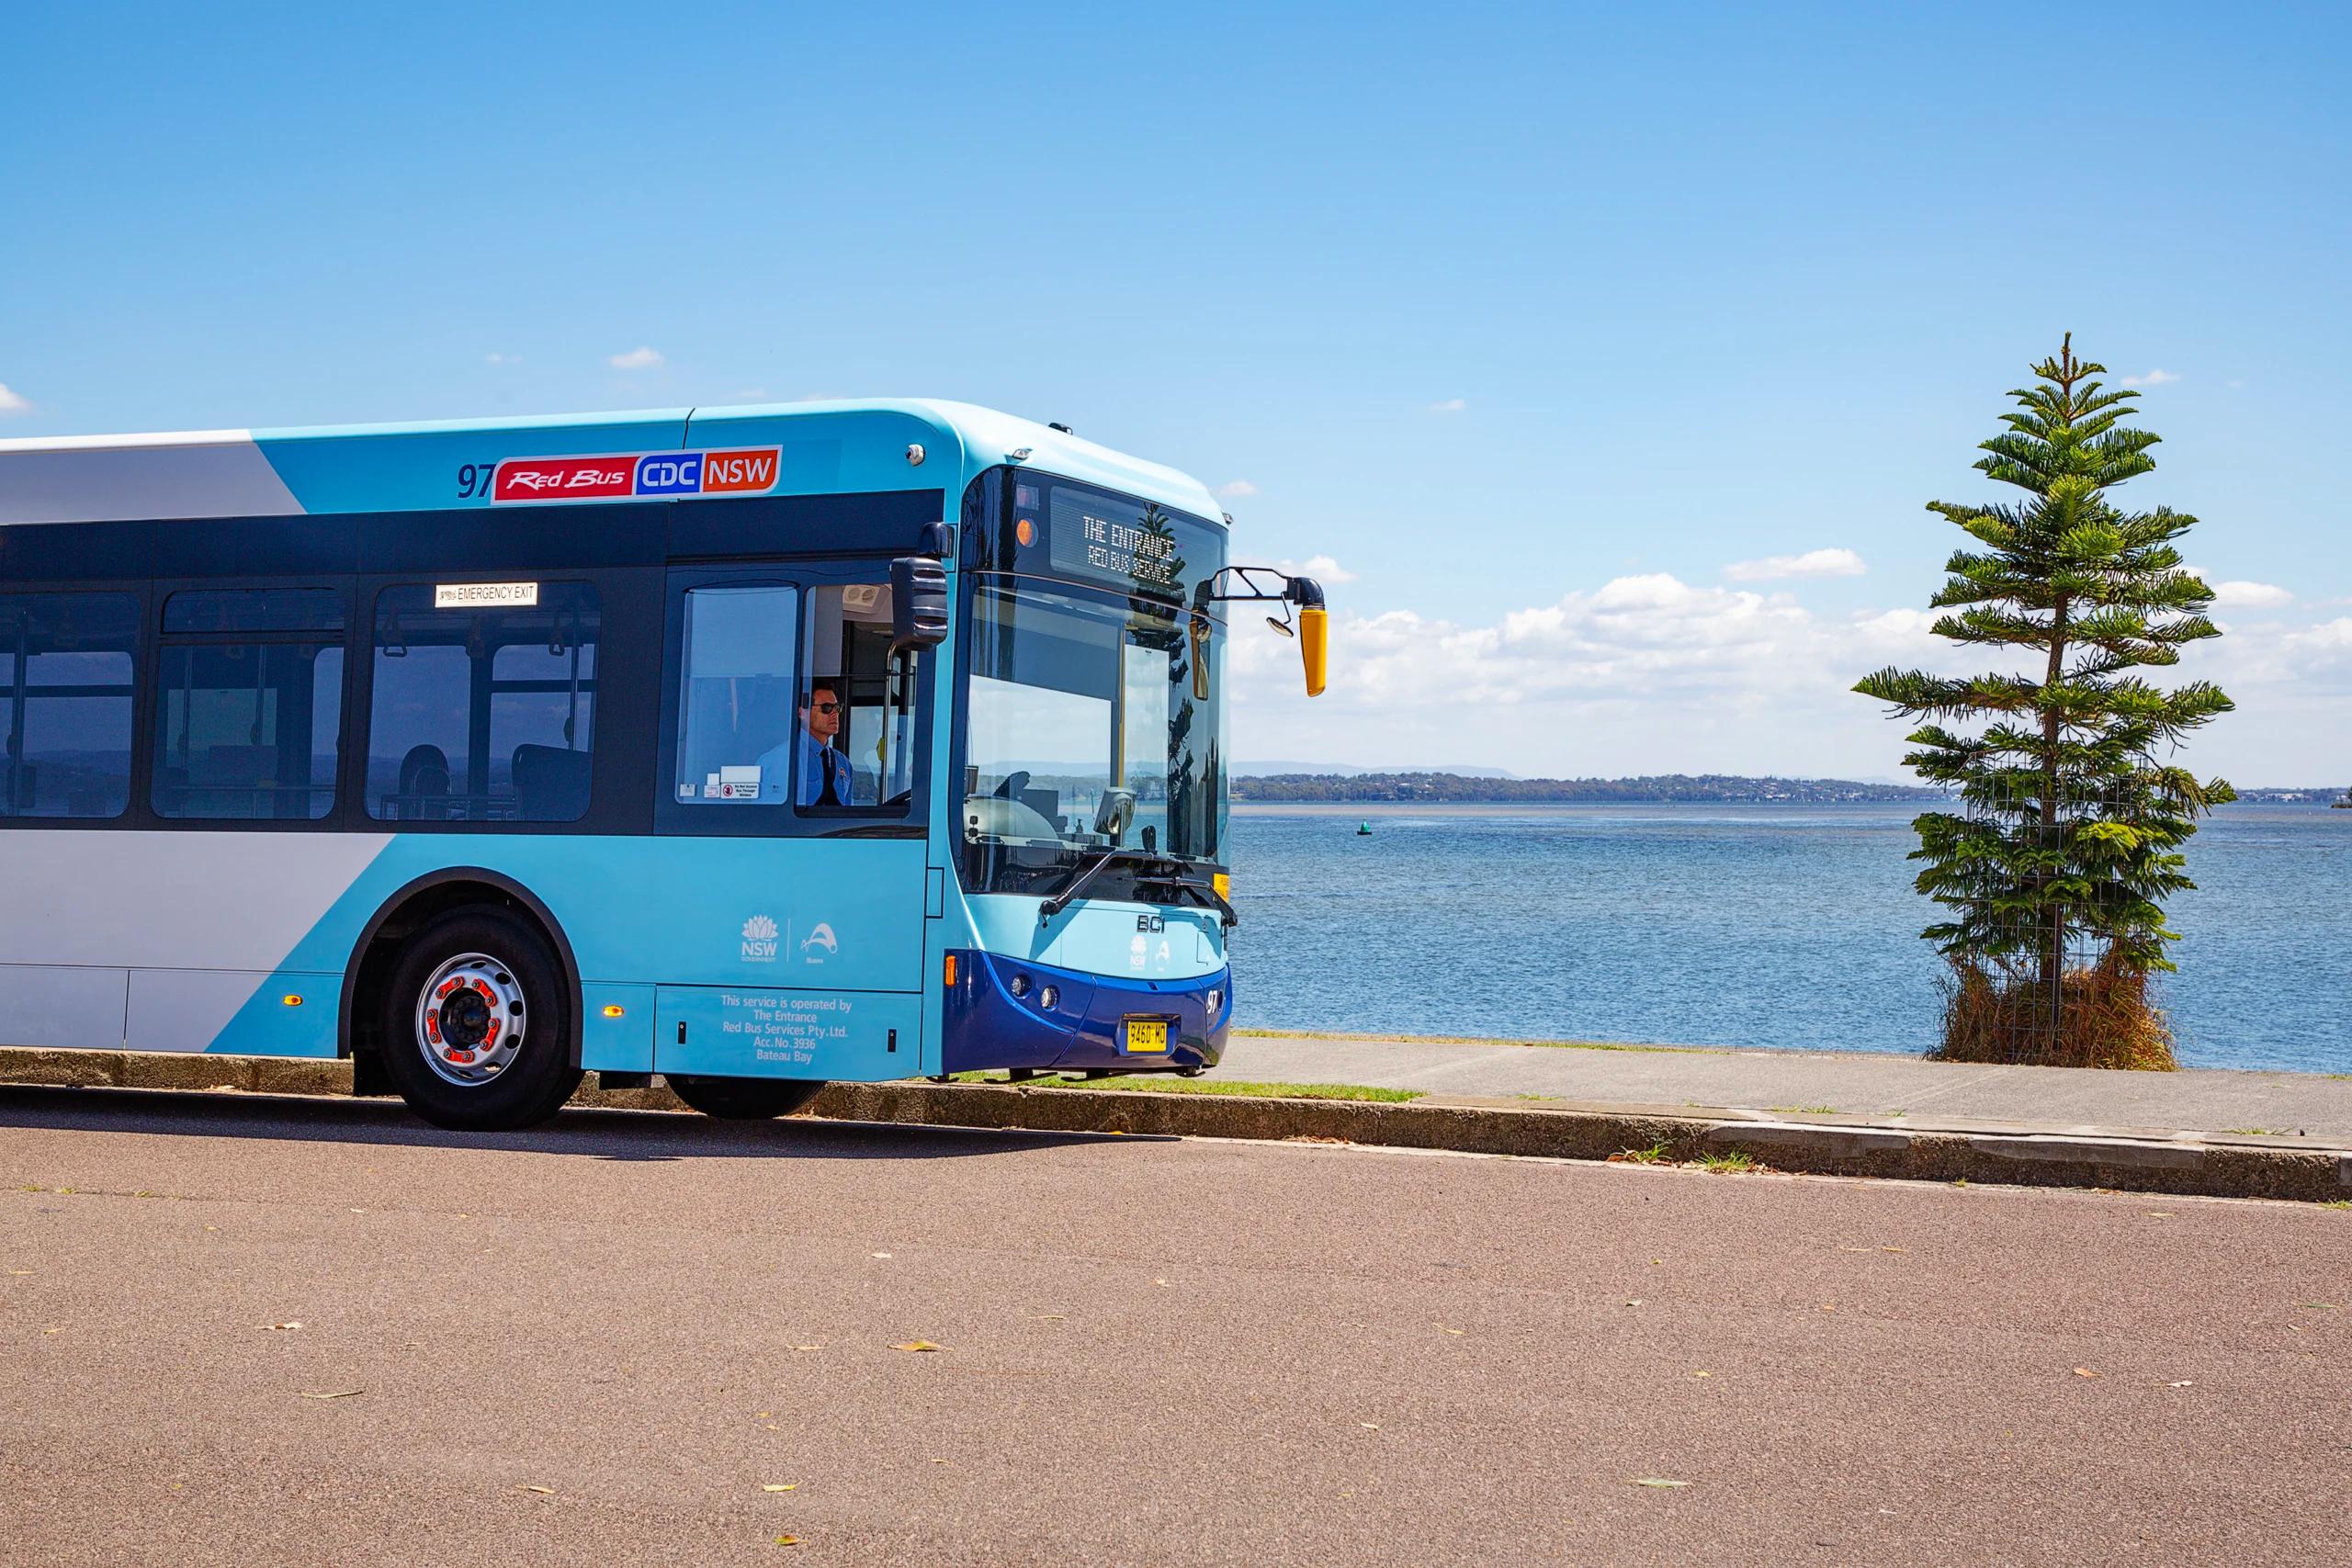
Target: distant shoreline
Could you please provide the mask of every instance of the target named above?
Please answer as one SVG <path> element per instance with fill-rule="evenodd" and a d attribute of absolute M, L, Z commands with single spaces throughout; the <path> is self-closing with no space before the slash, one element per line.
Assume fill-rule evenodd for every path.
<path fill-rule="evenodd" d="M 1879 800 L 1627 799 L 1594 800 L 1456 800 L 1424 802 L 1386 800 L 1346 802 L 1235 800 L 1229 808 L 1235 817 L 1306 816 L 1359 819 L 1422 816 L 1464 816 L 1609 811 L 1633 808 L 1724 811 L 1815 812 L 1894 808 L 1928 809 L 1932 801 Z M 2321 811 L 2330 808 L 2323 800 L 2242 800 L 2216 809 L 2225 814 L 2246 808 Z"/>

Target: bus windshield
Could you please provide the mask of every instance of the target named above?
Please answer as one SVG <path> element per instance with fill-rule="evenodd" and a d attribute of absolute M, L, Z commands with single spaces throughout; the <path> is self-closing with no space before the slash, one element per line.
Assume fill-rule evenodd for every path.
<path fill-rule="evenodd" d="M 1145 599 L 1034 580 L 989 575 L 976 583 L 967 707 L 964 826 L 973 890 L 1051 893 L 1108 849 L 1197 863 L 1219 862 L 1226 830 L 1222 689 L 1225 627 L 1212 616 Z"/>

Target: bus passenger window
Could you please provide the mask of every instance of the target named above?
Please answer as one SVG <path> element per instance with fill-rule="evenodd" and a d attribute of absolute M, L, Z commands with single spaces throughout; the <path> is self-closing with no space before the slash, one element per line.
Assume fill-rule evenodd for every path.
<path fill-rule="evenodd" d="M 790 789 L 789 747 L 795 720 L 791 666 L 797 591 L 786 585 L 720 585 L 688 590 L 685 596 L 674 797 L 683 804 L 779 804 Z"/>
<path fill-rule="evenodd" d="M 802 694 L 802 784 L 795 796 L 796 806 L 821 814 L 842 808 L 862 813 L 903 811 L 910 799 L 913 775 L 914 705 L 919 652 L 893 659 L 890 649 L 892 617 L 891 589 L 885 583 L 818 586 L 809 592 L 806 688 Z"/>
<path fill-rule="evenodd" d="M 377 600 L 367 806 L 370 818 L 394 822 L 577 821 L 589 810 L 600 621 L 600 598 L 586 583 L 528 584 L 536 604 L 499 603 L 437 608 L 435 585 L 386 588 Z"/>
<path fill-rule="evenodd" d="M 0 818 L 113 818 L 121 816 L 130 802 L 133 688 L 139 601 L 128 594 L 0 594 Z"/>
<path fill-rule="evenodd" d="M 345 615 L 343 592 L 329 589 L 187 591 L 172 594 L 164 603 L 155 706 L 153 804 L 158 815 L 173 818 L 321 820 L 334 809 L 340 752 Z"/>

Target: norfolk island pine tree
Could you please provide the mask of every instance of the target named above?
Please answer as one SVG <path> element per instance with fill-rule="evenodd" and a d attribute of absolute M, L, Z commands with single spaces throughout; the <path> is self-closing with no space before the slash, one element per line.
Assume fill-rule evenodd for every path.
<path fill-rule="evenodd" d="M 1925 930 L 1954 970 L 1940 1055 L 2087 1065 L 2171 1066 L 2170 1038 L 2145 997 L 2150 974 L 2170 968 L 2163 899 L 2191 886 L 2181 851 L 2200 815 L 2235 796 L 2224 780 L 2201 780 L 2159 757 L 2233 705 L 2207 681 L 2165 690 L 2132 671 L 2177 664 L 2182 647 L 2220 634 L 2206 614 L 2213 596 L 2173 547 L 2196 519 L 2170 510 L 2120 511 L 2107 492 L 2155 467 L 2148 452 L 2159 437 L 2119 423 L 2137 392 L 2102 388 L 2104 367 L 2075 358 L 2068 333 L 2058 355 L 2032 367 L 2039 384 L 2009 393 L 2018 405 L 1974 468 L 2026 494 L 2008 504 L 1928 503 L 1974 541 L 1950 558 L 1934 633 L 1956 642 L 2014 652 L 2021 669 L 1959 679 L 1885 668 L 1854 687 L 1917 722 L 1905 761 L 1928 781 L 1956 789 L 1964 809 L 1919 816 L 1918 890 L 1945 907 L 1949 917 Z"/>

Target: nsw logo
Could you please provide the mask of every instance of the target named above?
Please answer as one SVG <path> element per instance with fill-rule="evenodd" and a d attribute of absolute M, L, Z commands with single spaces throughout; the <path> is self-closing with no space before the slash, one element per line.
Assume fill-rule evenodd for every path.
<path fill-rule="evenodd" d="M 742 925 L 741 954 L 743 961 L 753 963 L 774 963 L 776 957 L 778 947 L 778 927 L 772 918 L 765 915 L 754 915 Z"/>

